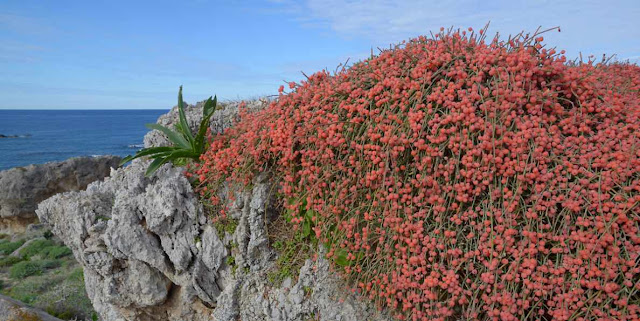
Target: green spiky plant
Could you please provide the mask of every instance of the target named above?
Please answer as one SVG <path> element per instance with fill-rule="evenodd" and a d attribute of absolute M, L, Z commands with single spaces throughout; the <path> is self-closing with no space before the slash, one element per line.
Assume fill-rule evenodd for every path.
<path fill-rule="evenodd" d="M 182 86 L 180 86 L 178 98 L 179 123 L 175 125 L 175 130 L 166 127 L 155 123 L 146 124 L 147 127 L 153 130 L 158 130 L 165 134 L 173 146 L 151 147 L 142 149 L 134 155 L 130 155 L 121 160 L 120 166 L 134 159 L 145 156 L 154 159 L 144 175 L 149 176 L 165 163 L 170 161 L 176 164 L 184 164 L 188 160 L 198 160 L 205 149 L 205 136 L 210 123 L 210 119 L 217 108 L 217 97 L 209 97 L 205 103 L 203 109 L 203 116 L 198 129 L 196 136 L 192 134 L 185 115 L 182 97 Z"/>

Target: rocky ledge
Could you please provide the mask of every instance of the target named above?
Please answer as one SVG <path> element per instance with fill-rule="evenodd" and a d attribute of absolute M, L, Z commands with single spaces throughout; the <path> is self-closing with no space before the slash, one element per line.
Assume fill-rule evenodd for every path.
<path fill-rule="evenodd" d="M 108 176 L 111 168 L 119 166 L 120 158 L 115 156 L 101 156 L 99 157 L 83 157 L 73 158 L 60 162 L 54 162 L 38 165 L 32 165 L 0 171 L 0 233 L 7 233 L 11 234 L 24 232 L 28 225 L 37 222 L 35 211 L 38 203 L 58 193 L 84 189 L 90 183 Z"/>
<path fill-rule="evenodd" d="M 149 162 L 137 159 L 129 166 L 116 170 L 104 181 L 90 184 L 86 190 L 59 194 L 41 203 L 36 211 L 41 221 L 46 224 L 69 246 L 84 269 L 86 288 L 96 310 L 103 320 L 220 320 L 389 320 L 366 301 L 347 291 L 344 283 L 331 270 L 328 262 L 321 257 L 315 260 L 308 259 L 299 271 L 296 282 L 289 278 L 276 286 L 267 276 L 276 266 L 278 254 L 269 243 L 267 227 L 281 214 L 272 206 L 275 188 L 266 174 L 258 175 L 249 189 L 234 189 L 235 201 L 228 201 L 230 216 L 238 225 L 221 232 L 211 224 L 182 169 L 164 165 L 150 177 L 143 176 Z M 213 117 L 233 116 L 238 113 L 228 108 Z M 145 144 L 159 144 L 158 136 L 145 138 Z M 197 115 L 197 107 L 188 114 Z"/>

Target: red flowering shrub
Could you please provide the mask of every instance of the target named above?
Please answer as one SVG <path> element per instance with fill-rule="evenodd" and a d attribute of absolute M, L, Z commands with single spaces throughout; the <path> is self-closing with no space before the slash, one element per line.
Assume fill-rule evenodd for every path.
<path fill-rule="evenodd" d="M 495 39 L 486 43 L 481 35 L 463 32 L 440 33 L 433 38 L 419 37 L 337 73 L 318 72 L 304 81 L 261 112 L 245 115 L 236 126 L 213 138 L 200 166 L 190 172 L 199 178 L 201 194 L 217 202 L 210 192 L 226 180 L 247 183 L 256 172 L 270 170 L 278 179 L 295 228 L 312 230 L 318 240 L 331 247 L 328 254 L 360 292 L 391 310 L 399 320 L 477 319 L 637 320 L 640 316 L 640 67 L 628 64 L 568 64 L 560 53 L 542 47 L 542 38 L 519 37 L 505 42 Z"/>

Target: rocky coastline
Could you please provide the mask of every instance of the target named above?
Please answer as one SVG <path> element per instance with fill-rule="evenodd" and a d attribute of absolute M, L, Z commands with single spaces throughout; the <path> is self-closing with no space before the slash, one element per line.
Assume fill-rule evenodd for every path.
<path fill-rule="evenodd" d="M 0 228 L 9 233 L 21 233 L 37 227 L 51 232 L 73 252 L 73 256 L 82 268 L 87 294 L 100 320 L 194 320 L 390 320 L 366 301 L 347 291 L 344 283 L 331 270 L 328 262 L 322 258 L 306 260 L 300 270 L 275 285 L 267 276 L 278 268 L 276 262 L 279 254 L 269 242 L 268 227 L 280 214 L 277 209 L 268 206 L 274 198 L 272 182 L 266 174 L 258 175 L 250 190 L 229 188 L 239 197 L 229 203 L 230 215 L 235 225 L 221 230 L 212 224 L 181 168 L 166 164 L 150 177 L 143 176 L 149 161 L 139 159 L 122 168 L 118 168 L 119 157 L 75 158 L 63 162 L 17 168 L 0 172 Z M 269 101 L 258 100 L 245 103 L 227 103 L 213 115 L 211 131 L 219 132 L 230 126 L 238 116 L 241 107 L 250 112 L 264 108 Z M 144 137 L 144 147 L 168 145 L 166 137 L 153 130 Z M 186 107 L 188 123 L 193 128 L 199 123 L 202 103 Z M 157 122 L 168 127 L 178 122 L 177 107 L 160 117 Z"/>
<path fill-rule="evenodd" d="M 29 224 L 37 223 L 37 217 L 35 213 L 38 203 L 56 194 L 64 192 L 85 189 L 89 183 L 102 179 L 110 173 L 110 169 L 118 166 L 121 157 L 113 156 L 101 156 L 97 157 L 78 157 L 69 159 L 65 161 L 19 167 L 0 171 L 0 233 L 14 234 L 24 232 Z"/>

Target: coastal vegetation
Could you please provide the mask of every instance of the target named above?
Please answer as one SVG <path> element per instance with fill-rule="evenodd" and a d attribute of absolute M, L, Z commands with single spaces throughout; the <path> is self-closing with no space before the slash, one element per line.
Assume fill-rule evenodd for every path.
<path fill-rule="evenodd" d="M 49 314 L 64 320 L 89 319 L 97 316 L 86 294 L 82 269 L 75 260 L 70 249 L 52 240 L 44 238 L 37 238 L 30 240 L 23 239 L 13 242 L 7 239 L 0 240 L 0 269 L 0 293 L 45 311 Z"/>
<path fill-rule="evenodd" d="M 225 185 L 249 185 L 257 173 L 268 172 L 279 184 L 280 205 L 286 219 L 279 221 L 296 234 L 272 235 L 272 245 L 285 254 L 277 264 L 287 268 L 295 257 L 291 240 L 324 247 L 335 268 L 352 286 L 352 290 L 372 299 L 379 307 L 389 309 L 398 320 L 519 319 L 561 320 L 640 319 L 640 129 L 640 66 L 622 63 L 567 61 L 563 52 L 545 46 L 541 32 L 487 40 L 486 30 L 443 30 L 431 37 L 418 37 L 334 73 L 319 71 L 300 83 L 289 83 L 289 93 L 281 85 L 279 98 L 263 111 L 242 114 L 240 122 L 223 133 L 212 135 L 199 163 L 192 164 L 186 175 L 195 179 L 199 193 L 208 205 L 221 207 L 213 222 L 228 219 L 218 192 Z M 164 132 L 182 149 L 187 138 L 165 128 Z M 169 160 L 170 152 L 157 154 L 150 170 Z M 287 271 L 269 274 L 274 282 L 290 275 Z"/>
<path fill-rule="evenodd" d="M 179 122 L 175 126 L 174 130 L 156 123 L 146 124 L 149 129 L 158 130 L 164 134 L 170 141 L 174 145 L 170 146 L 157 146 L 142 149 L 132 156 L 125 157 L 121 162 L 122 165 L 137 158 L 145 156 L 154 160 L 149 166 L 146 175 L 150 175 L 154 172 L 161 166 L 170 161 L 176 165 L 185 165 L 187 160 L 198 160 L 205 149 L 205 140 L 209 127 L 210 120 L 217 107 L 217 97 L 209 97 L 204 105 L 201 123 L 197 129 L 195 135 L 193 134 L 186 118 L 184 110 L 184 102 L 182 98 L 182 86 L 180 86 L 178 97 Z"/>

